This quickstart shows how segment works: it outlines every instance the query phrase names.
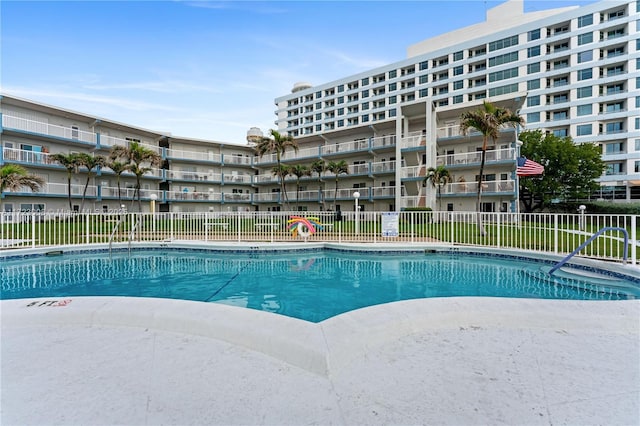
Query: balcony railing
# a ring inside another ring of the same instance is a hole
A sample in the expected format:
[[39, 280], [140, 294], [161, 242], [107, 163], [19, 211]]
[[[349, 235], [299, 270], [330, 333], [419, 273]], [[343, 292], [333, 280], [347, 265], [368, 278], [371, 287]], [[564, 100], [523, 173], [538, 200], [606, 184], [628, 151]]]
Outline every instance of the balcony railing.
[[[481, 161], [481, 152], [477, 151], [468, 153], [450, 154], [437, 156], [436, 163], [439, 166], [450, 166], [479, 165]], [[486, 163], [512, 160], [516, 160], [516, 150], [513, 148], [505, 148], [507, 149], [491, 150], [487, 150], [485, 159]]]
[[4, 128], [16, 130], [34, 134], [44, 135], [57, 138], [61, 138], [75, 141], [96, 144], [96, 133], [80, 130], [76, 128], [60, 126], [38, 121], [30, 120], [4, 114], [2, 116], [2, 125]]
[[166, 180], [180, 180], [193, 181], [216, 182], [220, 182], [222, 179], [222, 173], [204, 172], [183, 171], [175, 170], [166, 170]]
[[[478, 187], [477, 182], [457, 182], [448, 184], [442, 186], [440, 191], [441, 195], [476, 194]], [[513, 193], [515, 190], [515, 180], [502, 180], [500, 181], [483, 181], [482, 186], [482, 193]]]
[[211, 152], [197, 151], [181, 150], [168, 148], [166, 151], [166, 155], [168, 158], [175, 159], [189, 160], [206, 161], [210, 162], [221, 163], [222, 155]]
[[186, 191], [165, 191], [165, 196], [167, 201], [222, 201], [222, 193], [210, 191], [206, 192], [190, 191]]

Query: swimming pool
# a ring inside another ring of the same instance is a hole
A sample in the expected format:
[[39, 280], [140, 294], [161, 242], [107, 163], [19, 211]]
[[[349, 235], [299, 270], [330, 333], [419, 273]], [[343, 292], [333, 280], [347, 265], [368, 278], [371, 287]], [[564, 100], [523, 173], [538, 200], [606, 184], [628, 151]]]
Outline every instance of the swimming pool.
[[579, 275], [560, 272], [557, 277], [550, 277], [546, 272], [553, 264], [513, 257], [477, 255], [431, 250], [407, 253], [352, 252], [322, 249], [274, 252], [230, 252], [199, 250], [156, 249], [152, 250], [134, 250], [130, 255], [125, 252], [115, 252], [111, 258], [104, 252], [42, 256], [20, 259], [4, 260], [0, 266], [1, 299], [101, 296], [153, 297], [220, 303], [271, 312], [317, 323], [336, 315], [368, 306], [416, 298], [472, 296], [590, 300], [619, 300], [640, 298], [640, 279], [616, 276], [594, 276], [588, 270]]

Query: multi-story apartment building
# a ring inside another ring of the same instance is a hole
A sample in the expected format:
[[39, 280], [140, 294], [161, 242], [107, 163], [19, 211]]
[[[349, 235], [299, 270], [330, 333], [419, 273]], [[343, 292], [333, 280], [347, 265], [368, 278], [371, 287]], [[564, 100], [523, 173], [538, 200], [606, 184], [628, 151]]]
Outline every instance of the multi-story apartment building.
[[[608, 171], [600, 178], [603, 190], [597, 197], [629, 200], [640, 199], [640, 1], [609, 0], [585, 6], [524, 13], [522, 0], [511, 0], [487, 12], [487, 21], [409, 46], [408, 59], [318, 86], [297, 82], [290, 94], [275, 99], [278, 131], [294, 136], [300, 147], [299, 152], [287, 151], [282, 158], [283, 164], [308, 166], [320, 159], [326, 163], [346, 161], [349, 173], [286, 177], [287, 204], [272, 170], [276, 163], [275, 155], [256, 157], [251, 144], [237, 145], [178, 137], [9, 96], [1, 97], [0, 164], [19, 163], [48, 182], [40, 193], [22, 192], [0, 194], [3, 210], [68, 210], [66, 170], [50, 158], [53, 153], [85, 152], [107, 156], [112, 146], [138, 142], [160, 154], [164, 163], [144, 176], [141, 193], [145, 210], [155, 198], [161, 211], [191, 212], [264, 211], [288, 208], [296, 210], [351, 210], [355, 207], [354, 193], [359, 193], [359, 207], [365, 210], [391, 211], [420, 206], [446, 210], [474, 210], [482, 139], [476, 132], [464, 137], [459, 130], [459, 117], [466, 109], [479, 107], [484, 99], [519, 112], [527, 121], [526, 129], [542, 129], [560, 136], [571, 136], [576, 143], [593, 142], [601, 144]], [[505, 129], [489, 148], [483, 179], [483, 211], [517, 211], [517, 129]], [[102, 212], [132, 205], [134, 176], [125, 172], [120, 179], [122, 190], [118, 196], [118, 177], [106, 166], [92, 176], [83, 202], [86, 171], [72, 174], [72, 208]], [[445, 165], [454, 179], [437, 190], [424, 180], [430, 167]]]
[[[194, 212], [199, 211], [246, 211], [251, 208], [253, 188], [253, 153], [250, 147], [174, 137], [169, 135], [9, 96], [3, 96], [0, 100], [2, 122], [0, 137], [2, 148], [0, 152], [0, 166], [7, 163], [19, 164], [45, 179], [46, 185], [38, 194], [28, 191], [2, 194], [3, 211], [58, 210], [69, 210], [66, 169], [52, 158], [53, 154], [81, 152], [108, 157], [113, 146], [128, 146], [132, 142], [137, 142], [162, 156], [162, 164], [144, 175], [141, 185], [141, 198], [144, 202], [144, 209], [149, 210], [152, 198], [160, 211]], [[81, 169], [71, 175], [71, 197], [73, 210], [116, 211], [124, 205], [126, 209], [136, 208], [133, 202], [136, 182], [133, 173], [125, 172], [119, 178], [108, 166], [97, 170], [90, 180], [83, 203], [84, 188], [88, 171]]]
[[[607, 169], [600, 181], [603, 189], [600, 197], [627, 200], [640, 199], [640, 1], [610, 0], [585, 6], [524, 13], [522, 0], [513, 0], [489, 10], [485, 22], [435, 37], [410, 46], [405, 60], [318, 86], [302, 83], [295, 85], [291, 94], [276, 99], [278, 129], [296, 137], [301, 146], [326, 147], [363, 143], [367, 146], [349, 157], [352, 166], [398, 160], [395, 172], [386, 176], [370, 174], [368, 179], [349, 177], [354, 186], [366, 185], [373, 194], [383, 188], [394, 193], [389, 208], [423, 205], [422, 194], [430, 192], [414, 186], [413, 178], [429, 166], [446, 163], [457, 182], [444, 187], [443, 202], [451, 209], [471, 209], [469, 183], [474, 181], [478, 163], [475, 152], [479, 145], [478, 139], [460, 137], [458, 130], [460, 111], [484, 100], [495, 101], [507, 99], [524, 102], [519, 111], [527, 122], [526, 129], [541, 129], [559, 136], [571, 136], [576, 143], [593, 142], [601, 144]], [[492, 148], [486, 179], [491, 186], [485, 190], [488, 210], [511, 208], [515, 199], [513, 165], [499, 164], [516, 153], [515, 145], [501, 138]], [[396, 149], [384, 153], [376, 148], [383, 138], [397, 140]], [[422, 149], [415, 142], [426, 135], [426, 143]]]

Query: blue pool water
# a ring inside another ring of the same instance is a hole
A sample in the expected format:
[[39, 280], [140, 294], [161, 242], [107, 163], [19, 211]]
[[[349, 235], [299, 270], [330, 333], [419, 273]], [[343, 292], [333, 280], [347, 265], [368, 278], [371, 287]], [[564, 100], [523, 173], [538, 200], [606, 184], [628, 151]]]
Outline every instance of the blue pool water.
[[167, 298], [222, 303], [277, 313], [313, 322], [318, 322], [341, 313], [368, 306], [401, 300], [434, 297], [475, 296], [596, 300], [619, 300], [640, 297], [640, 286], [635, 282], [613, 279], [570, 277], [551, 278], [543, 271], [551, 266], [532, 261], [484, 256], [470, 256], [454, 253], [381, 254], [357, 252], [325, 251], [251, 253], [233, 253], [178, 250], [135, 251], [130, 255], [115, 252], [111, 259], [105, 254], [68, 255], [3, 261], [0, 265], [1, 299], [85, 296], [119, 296]]

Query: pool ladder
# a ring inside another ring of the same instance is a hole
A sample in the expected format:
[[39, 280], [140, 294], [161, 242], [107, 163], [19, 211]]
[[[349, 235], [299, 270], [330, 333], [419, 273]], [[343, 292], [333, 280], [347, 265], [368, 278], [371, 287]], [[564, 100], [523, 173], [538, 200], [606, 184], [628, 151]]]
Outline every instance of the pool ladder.
[[629, 238], [627, 230], [623, 228], [619, 227], [604, 227], [599, 230], [587, 240], [572, 252], [555, 265], [554, 267], [549, 270], [548, 274], [551, 275], [558, 269], [564, 265], [570, 259], [592, 242], [599, 236], [603, 233], [607, 231], [613, 230], [622, 232], [624, 236], [623, 264], [627, 264], [628, 246], [628, 242]]
[[[116, 224], [113, 229], [110, 236], [109, 241], [109, 258], [113, 257], [112, 256], [112, 246], [115, 235], [121, 224], [125, 222], [128, 216], [124, 215]], [[128, 236], [128, 251], [129, 257], [131, 254], [131, 244], [133, 239], [135, 235], [136, 230], [141, 220], [139, 215]]]

